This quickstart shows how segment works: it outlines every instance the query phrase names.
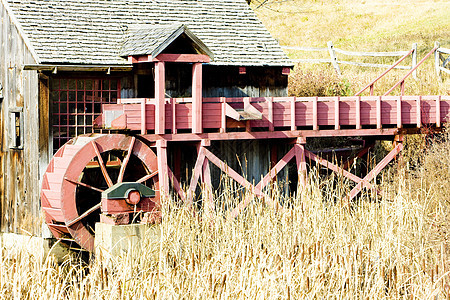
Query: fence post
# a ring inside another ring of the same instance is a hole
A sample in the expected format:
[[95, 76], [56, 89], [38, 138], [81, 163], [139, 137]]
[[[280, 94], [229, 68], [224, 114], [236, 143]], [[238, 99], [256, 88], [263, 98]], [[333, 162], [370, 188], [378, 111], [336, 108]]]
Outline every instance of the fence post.
[[[438, 50], [440, 49], [436, 49], [435, 54], [434, 52], [435, 60], [435, 66], [436, 74], [438, 77], [440, 81], [441, 79], [440, 60], [439, 52]], [[435, 44], [435, 48], [439, 48], [440, 47], [440, 43], [436, 41]]]
[[[413, 51], [412, 54], [412, 64], [411, 69], [414, 69], [416, 67], [417, 63], [417, 43], [413, 43], [412, 46]], [[412, 75], [415, 80], [417, 80], [418, 79], [417, 74], [417, 69], [413, 71]]]
[[341, 75], [341, 73], [340, 69], [336, 55], [332, 41], [329, 41], [327, 44], [329, 53], [330, 55], [332, 64], [338, 74]]

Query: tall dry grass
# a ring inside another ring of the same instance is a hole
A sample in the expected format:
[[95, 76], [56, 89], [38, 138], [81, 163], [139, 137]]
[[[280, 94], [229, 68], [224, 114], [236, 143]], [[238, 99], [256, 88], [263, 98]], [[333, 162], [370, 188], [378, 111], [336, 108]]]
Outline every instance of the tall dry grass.
[[283, 196], [280, 188], [274, 187], [267, 191], [267, 197], [277, 200], [284, 205], [272, 207], [256, 200], [236, 220], [226, 221], [223, 210], [250, 195], [244, 191], [235, 192], [231, 183], [223, 194], [215, 195], [218, 202], [216, 213], [198, 218], [184, 207], [167, 202], [159, 236], [144, 241], [146, 251], [137, 260], [127, 257], [115, 258], [113, 262], [98, 259], [86, 264], [75, 258], [69, 258], [65, 264], [58, 265], [49, 258], [22, 253], [11, 256], [5, 249], [0, 249], [0, 299], [181, 299], [316, 299], [448, 299], [450, 295], [449, 217], [450, 155], [450, 141], [448, 133], [438, 141], [428, 142], [429, 149], [420, 153], [406, 152], [404, 168], [400, 173], [394, 164], [391, 172], [384, 172], [380, 186], [383, 192], [378, 196], [365, 193], [348, 207], [343, 200], [348, 188], [346, 182], [337, 176], [328, 180], [319, 179], [315, 172], [310, 172], [309, 185], [299, 193], [290, 197]]

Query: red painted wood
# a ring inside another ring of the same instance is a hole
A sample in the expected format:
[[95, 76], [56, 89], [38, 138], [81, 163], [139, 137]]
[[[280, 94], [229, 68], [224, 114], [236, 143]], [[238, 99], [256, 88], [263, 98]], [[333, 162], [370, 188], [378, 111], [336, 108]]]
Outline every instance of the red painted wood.
[[307, 169], [305, 155], [305, 149], [303, 144], [297, 144], [294, 146], [295, 150], [295, 154], [297, 167], [298, 177], [299, 186], [304, 187], [306, 186], [307, 180]]
[[370, 171], [352, 190], [349, 195], [349, 200], [352, 200], [362, 189], [362, 188], [366, 186], [370, 188], [369, 182], [377, 176], [385, 166], [391, 162], [400, 152], [403, 148], [403, 144], [401, 143], [397, 143], [393, 150], [376, 165], [375, 168]]
[[155, 134], [165, 134], [165, 66], [164, 62], [156, 62], [155, 65], [155, 113], [154, 117], [155, 123]]
[[296, 130], [296, 97], [294, 97], [291, 99], [290, 112], [290, 116], [291, 130]]
[[193, 65], [192, 78], [192, 99], [193, 97], [192, 106], [192, 113], [193, 117], [192, 122], [192, 133], [202, 133], [202, 63], [196, 63]]
[[[236, 121], [226, 117], [223, 112], [223, 106], [225, 102], [235, 109], [243, 109], [245, 98], [204, 98], [202, 106], [201, 126], [197, 125], [200, 130], [206, 129], [224, 133], [230, 128], [244, 128], [249, 132], [260, 131], [263, 127], [270, 131], [277, 131], [281, 129], [294, 131], [298, 127], [309, 127], [321, 131], [323, 126], [331, 126], [335, 128], [335, 133], [329, 131], [325, 133], [334, 136], [340, 134], [339, 127], [344, 126], [351, 126], [364, 136], [373, 133], [360, 128], [370, 125], [382, 130], [387, 126], [403, 127], [405, 125], [412, 125], [416, 127], [421, 124], [438, 125], [449, 120], [450, 116], [450, 96], [442, 96], [439, 102], [439, 96], [412, 96], [386, 96], [380, 97], [368, 96], [359, 98], [355, 97], [324, 97], [318, 98], [314, 97], [304, 98], [282, 97], [273, 99], [269, 97], [249, 98], [248, 102], [262, 113], [262, 119], [248, 122]], [[192, 98], [174, 100], [166, 99], [164, 107], [165, 115], [165, 128], [169, 129], [184, 130], [192, 129], [195, 122]], [[112, 105], [105, 105], [103, 109], [114, 110], [123, 110], [127, 129], [140, 130], [142, 111], [139, 104], [121, 104], [116, 107]], [[155, 120], [152, 116], [156, 115], [156, 100], [146, 99], [146, 130], [156, 130]], [[323, 132], [313, 134], [308, 132], [308, 136], [323, 136]], [[172, 111], [176, 110], [174, 118]], [[182, 134], [188, 139], [188, 135]]]
[[154, 58], [153, 57], [152, 61], [157, 62], [176, 62], [195, 63], [209, 63], [211, 59], [208, 55], [196, 54], [160, 54]]
[[164, 197], [169, 197], [169, 176], [167, 158], [167, 145], [166, 141], [162, 140], [156, 142], [157, 150], [157, 156], [158, 172], [159, 182], [160, 194]]
[[295, 154], [295, 147], [293, 147], [278, 163], [274, 164], [270, 171], [264, 177], [256, 186], [256, 190], [260, 190], [264, 189], [271, 180], [276, 177], [276, 176], [289, 162], [294, 156]]

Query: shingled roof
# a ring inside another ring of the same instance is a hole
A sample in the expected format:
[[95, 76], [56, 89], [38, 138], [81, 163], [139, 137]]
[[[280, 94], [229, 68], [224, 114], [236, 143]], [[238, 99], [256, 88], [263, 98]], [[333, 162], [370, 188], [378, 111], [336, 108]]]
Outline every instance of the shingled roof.
[[7, 2], [35, 51], [41, 63], [68, 64], [129, 64], [126, 58], [120, 56], [123, 51], [124, 38], [131, 27], [138, 25], [153, 25], [172, 26], [176, 23], [186, 25], [189, 29], [214, 54], [214, 59], [210, 64], [221, 65], [264, 66], [288, 66], [293, 65], [244, 0], [79, 0], [1, 0]]
[[149, 55], [155, 57], [162, 52], [173, 42], [180, 36], [184, 35], [190, 39], [193, 46], [198, 49], [198, 53], [207, 54], [212, 60], [214, 56], [208, 47], [183, 24], [174, 23], [173, 25], [153, 25], [141, 26], [133, 28], [129, 28], [125, 36], [120, 54], [120, 56], [126, 57], [130, 56]]

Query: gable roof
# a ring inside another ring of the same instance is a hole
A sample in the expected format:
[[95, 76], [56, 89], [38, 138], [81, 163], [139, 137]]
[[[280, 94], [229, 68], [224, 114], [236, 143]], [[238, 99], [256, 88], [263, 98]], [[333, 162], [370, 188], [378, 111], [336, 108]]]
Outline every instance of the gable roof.
[[124, 57], [142, 55], [149, 55], [155, 57], [167, 48], [174, 41], [183, 34], [187, 36], [191, 41], [196, 49], [203, 54], [207, 54], [212, 60], [214, 55], [207, 46], [184, 25], [176, 23], [172, 25], [150, 25], [144, 27], [140, 26], [137, 28], [129, 28], [127, 32], [120, 52], [120, 56]]
[[292, 62], [287, 57], [244, 0], [1, 0], [7, 2], [42, 63], [67, 64], [129, 64], [128, 60], [120, 56], [124, 39], [130, 27], [142, 25], [172, 26], [176, 23], [186, 25], [192, 33], [201, 40], [214, 55], [214, 60], [209, 64], [220, 65], [263, 66], [291, 66]]

